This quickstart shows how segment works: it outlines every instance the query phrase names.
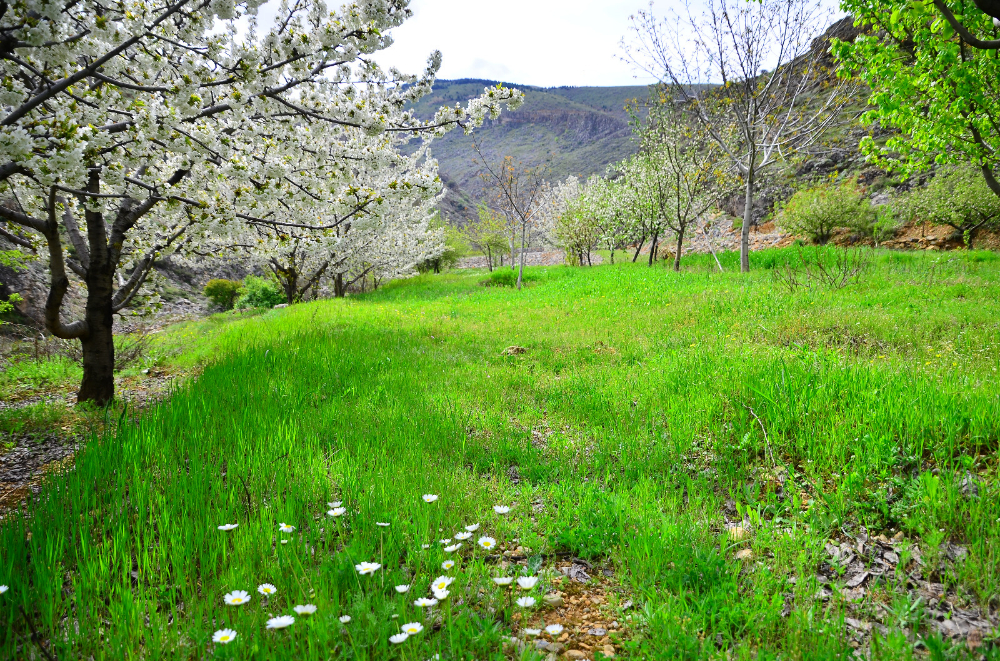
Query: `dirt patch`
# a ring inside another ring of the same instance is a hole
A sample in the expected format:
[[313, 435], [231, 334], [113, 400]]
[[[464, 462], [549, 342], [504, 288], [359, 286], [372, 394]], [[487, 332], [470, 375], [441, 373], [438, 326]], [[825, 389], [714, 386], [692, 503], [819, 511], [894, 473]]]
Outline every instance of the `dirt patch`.
[[64, 437], [53, 435], [36, 436], [25, 434], [8, 441], [5, 451], [0, 457], [0, 521], [4, 518], [6, 510], [13, 508], [26, 499], [30, 494], [39, 492], [43, 478], [48, 473], [61, 471], [72, 465], [72, 457], [79, 448], [83, 436], [75, 435]]

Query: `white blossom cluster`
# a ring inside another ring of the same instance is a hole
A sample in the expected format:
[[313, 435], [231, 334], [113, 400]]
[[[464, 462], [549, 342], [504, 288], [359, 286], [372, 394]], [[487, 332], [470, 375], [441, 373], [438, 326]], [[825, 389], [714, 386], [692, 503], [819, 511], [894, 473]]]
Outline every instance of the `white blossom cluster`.
[[[368, 56], [392, 43], [390, 31], [410, 16], [407, 0], [358, 0], [331, 12], [321, 0], [283, 1], [274, 25], [265, 29], [256, 22], [258, 0], [171, 0], [157, 5], [144, 0], [63, 2], [28, 0], [7, 6], [0, 18], [0, 236], [26, 250], [46, 246], [54, 283], [46, 318], [50, 331], [64, 337], [85, 337], [90, 319], [64, 325], [58, 317], [66, 265], [86, 281], [90, 298], [105, 297], [116, 312], [135, 300], [154, 259], [168, 253], [213, 254], [224, 247], [241, 247], [264, 261], [270, 252], [296, 240], [342, 257], [359, 246], [371, 251], [369, 260], [386, 260], [382, 253], [398, 251], [390, 269], [405, 269], [434, 239], [426, 230], [427, 203], [441, 191], [435, 164], [425, 149], [431, 138], [458, 126], [468, 131], [522, 101], [519, 91], [492, 87], [463, 107], [442, 108], [431, 122], [418, 120], [407, 106], [430, 91], [441, 59], [435, 51], [421, 77], [379, 68]], [[399, 148], [414, 137], [427, 143], [416, 155], [404, 156]], [[113, 296], [97, 283], [103, 277], [112, 284]], [[246, 19], [249, 28], [240, 35], [235, 20]]]

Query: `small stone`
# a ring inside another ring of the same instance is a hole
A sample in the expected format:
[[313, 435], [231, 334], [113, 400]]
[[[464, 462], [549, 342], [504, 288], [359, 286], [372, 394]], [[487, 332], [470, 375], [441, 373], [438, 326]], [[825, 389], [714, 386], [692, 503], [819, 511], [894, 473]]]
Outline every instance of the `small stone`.
[[589, 635], [598, 637], [605, 636], [608, 632], [602, 628], [592, 628], [587, 631]]
[[564, 632], [557, 640], [561, 643], [565, 643], [569, 638], [569, 634], [568, 632]]
[[751, 549], [743, 549], [735, 553], [735, 559], [742, 561], [748, 561], [752, 559], [753, 555]]
[[748, 536], [748, 530], [742, 526], [737, 525], [733, 527], [729, 528], [728, 533], [731, 538], [738, 541], [743, 539]]
[[584, 659], [587, 657], [586, 653], [580, 650], [574, 650], [568, 650], [566, 653], [567, 658], [574, 659]]
[[533, 644], [536, 649], [543, 650], [548, 650], [550, 646], [550, 643], [544, 640], [536, 639]]
[[603, 647], [602, 651], [605, 657], [610, 659], [615, 657], [615, 653], [614, 647], [609, 644]]
[[547, 649], [552, 653], [557, 654], [562, 651], [566, 647], [562, 644], [558, 643], [549, 643], [549, 644]]
[[555, 608], [561, 607], [564, 605], [564, 601], [560, 594], [556, 592], [551, 592], [543, 596], [542, 601], [548, 606]]

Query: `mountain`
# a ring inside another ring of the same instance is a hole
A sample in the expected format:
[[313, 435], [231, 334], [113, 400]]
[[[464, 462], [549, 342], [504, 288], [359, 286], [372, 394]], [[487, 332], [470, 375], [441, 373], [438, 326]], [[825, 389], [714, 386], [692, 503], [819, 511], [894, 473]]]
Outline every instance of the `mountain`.
[[[516, 87], [525, 93], [525, 103], [516, 111], [503, 113], [498, 120], [488, 122], [475, 133], [486, 156], [495, 162], [508, 154], [527, 165], [545, 164], [549, 169], [548, 179], [554, 180], [576, 175], [584, 178], [592, 174], [605, 172], [607, 166], [626, 157], [635, 151], [626, 105], [631, 99], [647, 97], [647, 86], [542, 88], [504, 83], [507, 87]], [[476, 200], [480, 198], [482, 187], [472, 137], [456, 129], [432, 144], [432, 155], [438, 160], [441, 177], [448, 191], [441, 205], [442, 212], [450, 221], [459, 223], [474, 215]], [[496, 85], [497, 81], [475, 79], [437, 80], [433, 91], [415, 104], [414, 110], [421, 118], [431, 118], [439, 106], [461, 104], [482, 93], [484, 87]]]

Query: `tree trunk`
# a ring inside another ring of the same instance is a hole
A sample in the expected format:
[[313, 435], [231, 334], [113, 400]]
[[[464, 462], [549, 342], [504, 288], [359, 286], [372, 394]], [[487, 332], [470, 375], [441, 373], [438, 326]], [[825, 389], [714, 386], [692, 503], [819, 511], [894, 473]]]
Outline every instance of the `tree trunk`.
[[680, 230], [677, 234], [677, 245], [675, 257], [674, 262], [674, 268], [675, 272], [679, 272], [680, 263], [681, 259], [681, 255], [683, 240], [684, 228], [682, 225]]
[[114, 377], [115, 349], [113, 339], [113, 280], [114, 266], [109, 264], [107, 259], [97, 260], [92, 249], [90, 266], [86, 279], [88, 293], [85, 311], [88, 332], [81, 337], [83, 364], [83, 378], [77, 398], [78, 403], [89, 402], [103, 407], [114, 399]]
[[641, 252], [641, 248], [642, 248], [645, 242], [646, 235], [643, 234], [640, 241], [636, 251], [632, 259], [633, 264], [637, 261], [637, 258]]
[[752, 213], [754, 193], [754, 176], [755, 174], [752, 161], [748, 172], [746, 184], [745, 203], [745, 207], [743, 223], [741, 230], [741, 245], [740, 250], [741, 272], [749, 272], [750, 268], [749, 261], [749, 238], [750, 226], [752, 219]]
[[648, 264], [651, 267], [655, 261], [658, 237], [658, 229], [653, 235], [650, 250]]
[[589, 248], [586, 253], [588, 266], [592, 266], [590, 249], [589, 251]]
[[345, 294], [345, 290], [343, 280], [343, 273], [338, 273], [334, 279], [334, 292], [336, 298], [344, 298]]
[[493, 268], [492, 267], [492, 262], [491, 251], [489, 246], [487, 246], [486, 251], [487, 260], [488, 264], [488, 272], [492, 272]]
[[614, 247], [612, 247], [610, 253], [610, 264], [613, 265], [614, 263], [614, 257], [615, 251]]
[[516, 227], [512, 232], [510, 239], [510, 256], [511, 270], [514, 270], [516, 266], [515, 256], [516, 240]]
[[522, 286], [522, 282], [525, 256], [525, 245], [526, 223], [522, 223], [521, 241], [518, 276], [517, 281], [517, 289], [520, 290]]

